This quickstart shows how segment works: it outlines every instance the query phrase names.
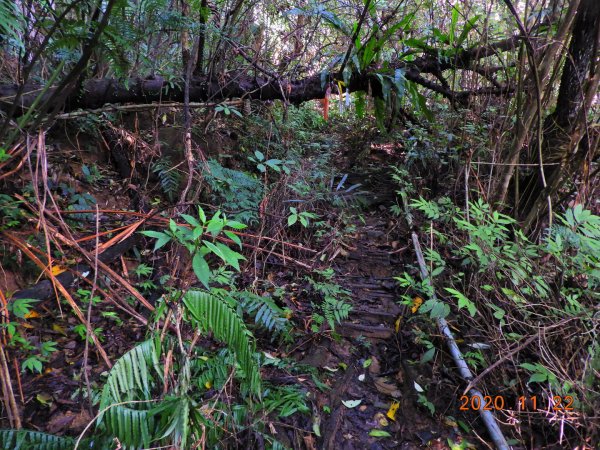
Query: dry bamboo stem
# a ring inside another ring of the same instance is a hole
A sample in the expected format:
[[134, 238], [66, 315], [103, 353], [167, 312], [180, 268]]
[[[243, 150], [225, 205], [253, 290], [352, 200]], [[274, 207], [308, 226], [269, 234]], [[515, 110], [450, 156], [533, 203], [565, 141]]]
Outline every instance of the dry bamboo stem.
[[2, 379], [2, 389], [7, 413], [11, 427], [18, 429], [22, 428], [19, 410], [16, 403], [10, 379], [10, 374], [3, 346], [3, 343], [0, 343], [0, 370], [3, 374]]

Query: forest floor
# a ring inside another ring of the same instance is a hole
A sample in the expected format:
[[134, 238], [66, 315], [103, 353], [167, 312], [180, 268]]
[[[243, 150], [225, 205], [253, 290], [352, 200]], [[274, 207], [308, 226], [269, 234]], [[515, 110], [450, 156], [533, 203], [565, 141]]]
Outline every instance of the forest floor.
[[[455, 409], [456, 395], [439, 377], [424, 370], [427, 366], [411, 366], [406, 361], [418, 359], [420, 351], [415, 348], [413, 332], [404, 324], [410, 308], [398, 306], [398, 289], [394, 277], [413, 261], [406, 226], [388, 213], [394, 197], [390, 189], [389, 173], [374, 159], [368, 158], [352, 169], [356, 174], [348, 178], [347, 185], [359, 183], [370, 204], [347, 217], [356, 227], [341, 251], [330, 260], [333, 274], [329, 279], [347, 291], [352, 308], [349, 318], [332, 330], [308, 334], [287, 352], [277, 351], [276, 356], [291, 358], [301, 365], [315, 368], [329, 390], [322, 391], [304, 374], [292, 376], [276, 369], [264, 375], [272, 383], [297, 384], [310, 391], [314, 400], [312, 417], [291, 418], [291, 433], [284, 425], [278, 435], [281, 441], [290, 448], [365, 449], [419, 448], [426, 444], [431, 448], [447, 448], [446, 439], [461, 440], [455, 422], [441, 421], [430, 414], [423, 401], [418, 402], [420, 386], [433, 383], [436, 387], [430, 391], [431, 407], [442, 412]], [[77, 326], [78, 321], [74, 316], [62, 315], [56, 310], [55, 299], [40, 304], [28, 324], [42, 340], [51, 338], [61, 350], [54, 353], [41, 375], [24, 372], [19, 385], [24, 397], [23, 422], [26, 427], [51, 433], [78, 435], [94, 416], [94, 410], [80, 401], [85, 385], [81, 375], [86, 345], [67, 331]], [[145, 328], [135, 321], [114, 321], [95, 312], [92, 317], [93, 326], [101, 331], [106, 352], [113, 360], [144, 338]], [[97, 389], [107, 368], [92, 349], [87, 364], [91, 385]], [[299, 295], [291, 306], [298, 321], [306, 323], [312, 310], [309, 297]], [[106, 194], [106, 186], [98, 185], [91, 192], [105, 208], [115, 208], [126, 199]], [[275, 283], [285, 287], [287, 282], [304, 279], [309, 272], [302, 268], [277, 274]], [[75, 156], [66, 152], [54, 158], [69, 160]], [[311, 432], [315, 423], [320, 428], [321, 439]], [[111, 172], [109, 167], [100, 167], [101, 172]], [[91, 165], [95, 161], [87, 160], [84, 164]], [[85, 187], [74, 187], [80, 193]], [[297, 289], [304, 290], [303, 282]]]
[[[342, 449], [483, 448], [488, 445], [485, 432], [475, 412], [459, 411], [459, 398], [464, 384], [453, 370], [453, 360], [444, 350], [444, 341], [429, 329], [426, 334], [439, 350], [431, 364], [432, 354], [422, 340], [424, 323], [416, 315], [421, 300], [416, 294], [399, 288], [395, 277], [406, 271], [417, 274], [416, 259], [406, 221], [391, 213], [391, 208], [397, 201], [388, 165], [402, 162], [402, 154], [386, 155], [386, 165], [382, 164], [380, 152], [393, 147], [393, 143], [379, 143], [358, 160], [358, 148], [343, 145], [343, 137], [336, 136], [337, 170], [344, 186], [360, 185], [361, 195], [366, 201], [358, 205], [346, 204], [342, 218], [338, 207], [319, 213], [346, 221], [345, 231], [333, 248], [321, 249], [311, 256], [299, 251], [289, 261], [273, 256], [259, 260], [248, 254], [248, 265], [242, 270], [241, 287], [250, 287], [265, 295], [277, 289], [284, 293], [281, 297], [284, 306], [290, 310], [295, 333], [292, 342], [275, 343], [269, 334], [257, 330], [258, 347], [273, 363], [262, 368], [262, 378], [271, 385], [300, 387], [307, 395], [309, 407], [305, 414], [269, 418], [269, 429], [284, 446], [297, 449]], [[57, 349], [48, 358], [41, 373], [12, 371], [24, 427], [59, 435], [79, 436], [98, 412], [87, 399], [97, 397], [108, 368], [92, 344], [85, 346], [78, 318], [57, 307], [56, 298], [39, 303], [18, 326], [36, 342], [53, 341]], [[64, 198], [89, 192], [103, 209], [125, 210], [135, 200], [152, 197], [153, 193], [143, 194], [141, 186], [126, 186], [110, 181], [119, 176], [92, 151], [82, 153], [66, 143], [51, 158], [51, 165], [62, 169], [53, 182], [62, 186]], [[146, 337], [145, 313], [135, 317], [103, 312], [101, 308], [93, 308], [90, 317], [109, 359], [114, 361]], [[347, 318], [331, 328], [326, 322], [317, 325], [313, 322], [315, 285], [319, 280], [330, 287], [334, 286], [352, 307]], [[4, 267], [1, 288], [11, 291], [23, 290], [34, 281], [16, 269]], [[140, 260], [139, 254], [124, 257], [110, 265], [133, 283], [137, 279], [133, 273]], [[76, 178], [68, 174], [81, 173], [83, 165], [98, 168], [98, 173]], [[310, 248], [316, 241], [302, 242], [300, 233], [293, 240], [298, 245]], [[401, 304], [400, 297], [407, 293], [413, 295], [413, 304]], [[102, 226], [118, 226], [123, 214]], [[151, 253], [140, 248], [143, 255]]]

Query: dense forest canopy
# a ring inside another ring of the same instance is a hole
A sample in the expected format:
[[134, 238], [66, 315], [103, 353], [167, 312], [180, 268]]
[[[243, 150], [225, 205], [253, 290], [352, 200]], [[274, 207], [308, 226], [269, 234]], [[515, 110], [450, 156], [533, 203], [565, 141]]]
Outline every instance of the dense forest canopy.
[[600, 207], [599, 199], [600, 92], [600, 0], [260, 0], [0, 0], [0, 372], [2, 376], [0, 448], [415, 448], [427, 445], [437, 448], [593, 448], [600, 442], [597, 411], [600, 406]]

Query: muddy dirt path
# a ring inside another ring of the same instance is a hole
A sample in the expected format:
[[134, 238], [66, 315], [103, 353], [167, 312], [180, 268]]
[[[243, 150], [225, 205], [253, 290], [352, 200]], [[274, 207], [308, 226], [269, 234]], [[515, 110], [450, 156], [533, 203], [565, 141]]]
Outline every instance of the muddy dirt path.
[[[406, 229], [391, 218], [388, 206], [378, 201], [364, 216], [364, 223], [357, 226], [357, 238], [353, 244], [354, 248], [345, 256], [336, 258], [334, 265], [336, 282], [352, 293], [353, 308], [348, 320], [336, 327], [339, 339], [323, 339], [311, 346], [302, 362], [310, 364], [323, 371], [335, 370], [333, 387], [326, 399], [331, 414], [322, 421], [321, 429], [323, 438], [318, 448], [329, 449], [399, 449], [420, 448], [428, 444], [430, 448], [449, 448], [443, 443], [453, 433], [430, 414], [425, 407], [419, 405], [415, 383], [419, 384], [424, 375], [407, 363], [409, 359], [418, 359], [417, 349], [412, 351], [414, 337], [410, 331], [403, 328], [405, 317], [411, 312], [409, 307], [399, 305], [400, 292], [393, 277], [403, 273], [405, 264], [404, 257], [410, 258]], [[440, 401], [449, 401], [441, 396]]]

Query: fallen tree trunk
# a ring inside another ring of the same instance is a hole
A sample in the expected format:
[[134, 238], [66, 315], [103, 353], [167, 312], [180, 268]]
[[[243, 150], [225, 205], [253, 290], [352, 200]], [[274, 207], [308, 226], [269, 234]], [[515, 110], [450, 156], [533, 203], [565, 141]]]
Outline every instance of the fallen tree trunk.
[[[440, 59], [437, 55], [427, 54], [410, 62], [399, 61], [387, 69], [393, 74], [395, 69], [401, 69], [406, 80], [416, 83], [453, 101], [465, 104], [471, 96], [484, 95], [505, 95], [512, 92], [512, 87], [499, 84], [481, 64], [481, 60], [500, 53], [513, 50], [521, 38], [516, 35], [498, 42], [459, 51], [455, 58]], [[251, 62], [261, 77], [248, 75], [248, 71], [241, 70], [228, 72], [217, 79], [200, 76], [191, 76], [189, 84], [189, 102], [219, 101], [234, 98], [246, 98], [266, 101], [280, 99], [295, 104], [324, 97], [327, 87], [325, 80], [331, 81], [333, 72], [324, 77], [321, 72], [304, 78], [290, 80], [281, 74], [273, 73]], [[64, 99], [64, 113], [81, 108], [86, 109], [99, 108], [106, 104], [143, 103], [169, 101], [184, 102], [184, 83], [174, 83], [159, 76], [147, 77], [135, 77], [125, 81], [113, 79], [91, 79], [86, 81], [79, 92], [68, 93]], [[9, 114], [21, 86], [23, 94], [18, 97], [17, 114], [21, 114], [32, 105], [43, 88], [41, 84], [27, 84], [23, 86], [15, 84], [0, 84], [0, 110]], [[444, 70], [469, 70], [482, 75], [489, 83], [488, 87], [464, 91], [453, 91], [442, 75]], [[375, 66], [369, 70], [352, 73], [348, 87], [350, 91], [370, 91], [375, 96], [381, 96], [381, 87], [378, 76], [385, 72]], [[56, 88], [52, 87], [43, 95], [42, 101], [57, 95]]]
[[[281, 99], [293, 104], [299, 104], [303, 102], [324, 97], [327, 88], [322, 86], [320, 74], [302, 79], [289, 81], [282, 79], [252, 78], [245, 75], [233, 76], [228, 80], [222, 82], [203, 78], [191, 78], [189, 96], [191, 102], [216, 101], [234, 98], [247, 98], [265, 101]], [[164, 101], [183, 102], [183, 85], [173, 85], [162, 77], [134, 78], [124, 82], [113, 79], [93, 79], [85, 82], [82, 93], [70, 95], [66, 98], [64, 111], [99, 108], [107, 104], [136, 103], [148, 103]], [[470, 96], [488, 94], [503, 95], [512, 91], [507, 87], [493, 87], [470, 91], [454, 92], [425, 78], [417, 70], [410, 70], [404, 73], [407, 80], [415, 82], [448, 98], [462, 102], [466, 101]], [[382, 90], [375, 74], [362, 74], [352, 78], [349, 86], [350, 92], [370, 90], [368, 84], [376, 97]], [[13, 85], [0, 85], [0, 111], [8, 112], [19, 86]], [[28, 84], [18, 106], [18, 114], [23, 112], [32, 105], [42, 85]], [[56, 91], [51, 87], [41, 100], [50, 96]]]

